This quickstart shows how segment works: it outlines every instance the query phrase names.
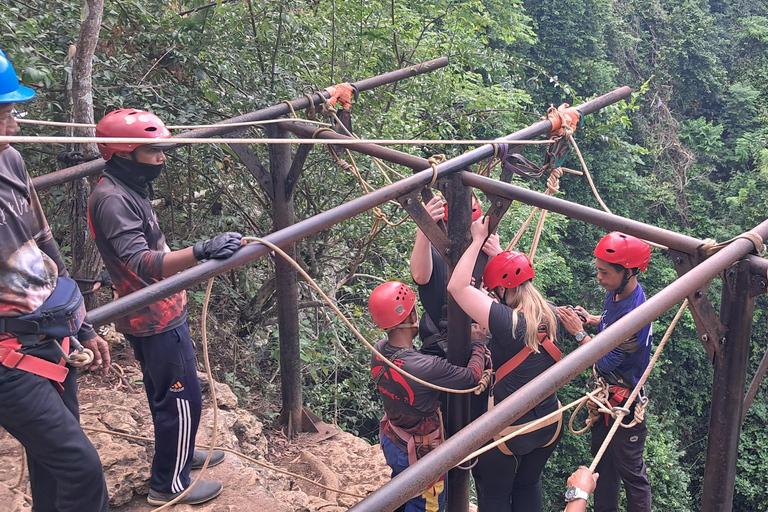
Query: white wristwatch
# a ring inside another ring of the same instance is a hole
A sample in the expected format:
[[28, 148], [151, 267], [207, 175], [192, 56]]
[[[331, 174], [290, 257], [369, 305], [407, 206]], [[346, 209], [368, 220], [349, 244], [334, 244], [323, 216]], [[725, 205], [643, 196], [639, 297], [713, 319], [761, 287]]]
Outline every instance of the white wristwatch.
[[589, 494], [585, 491], [577, 487], [569, 487], [565, 493], [565, 501], [569, 503], [578, 499], [588, 500]]
[[584, 331], [581, 331], [577, 333], [576, 332], [575, 337], [576, 341], [580, 343], [581, 342], [585, 339], [584, 338], [588, 336], [588, 333]]

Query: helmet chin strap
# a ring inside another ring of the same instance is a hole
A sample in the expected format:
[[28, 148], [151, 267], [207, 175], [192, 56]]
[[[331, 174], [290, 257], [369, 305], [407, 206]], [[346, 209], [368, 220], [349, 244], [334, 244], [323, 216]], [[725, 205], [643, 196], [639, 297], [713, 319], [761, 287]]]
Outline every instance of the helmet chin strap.
[[617, 295], [621, 295], [625, 289], [629, 281], [635, 274], [632, 273], [630, 269], [625, 269], [623, 278], [620, 287], [616, 289], [615, 294]]
[[388, 332], [399, 329], [407, 329], [418, 328], [419, 324], [418, 322], [414, 323], [402, 323], [389, 329], [387, 329], [387, 333]]
[[419, 326], [419, 317], [417, 312], [416, 317], [416, 321], [413, 323], [402, 323], [388, 329], [387, 328], [385, 332], [389, 333], [391, 331], [399, 329], [407, 329], [418, 328]]

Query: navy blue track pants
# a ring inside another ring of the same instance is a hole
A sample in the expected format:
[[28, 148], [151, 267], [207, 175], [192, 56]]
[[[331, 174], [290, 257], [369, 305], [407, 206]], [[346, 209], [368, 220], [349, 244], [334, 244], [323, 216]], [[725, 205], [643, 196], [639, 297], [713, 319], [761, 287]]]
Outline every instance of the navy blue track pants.
[[195, 356], [187, 322], [177, 328], [163, 333], [147, 337], [137, 337], [125, 335], [133, 347], [136, 359], [140, 362], [143, 373], [144, 384], [155, 428], [155, 452], [152, 465], [150, 488], [160, 493], [177, 493], [189, 486], [192, 458], [202, 407], [202, 398], [200, 385], [196, 371]]
[[100, 459], [96, 450], [80, 426], [77, 396], [77, 370], [72, 368], [62, 385], [66, 388], [61, 396], [51, 381], [28, 372], [0, 366], [0, 425], [22, 444], [26, 451], [35, 512], [108, 512], [109, 498]]

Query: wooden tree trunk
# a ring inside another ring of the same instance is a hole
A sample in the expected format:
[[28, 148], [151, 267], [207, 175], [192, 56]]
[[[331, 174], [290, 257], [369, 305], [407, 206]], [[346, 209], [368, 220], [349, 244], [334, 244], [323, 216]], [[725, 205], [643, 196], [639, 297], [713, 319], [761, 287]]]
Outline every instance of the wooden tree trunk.
[[[83, 6], [82, 23], [72, 68], [71, 92], [72, 108], [72, 118], [76, 123], [93, 124], [94, 120], [92, 88], [92, 62], [98, 40], [103, 11], [104, 0], [85, 0]], [[93, 279], [100, 273], [101, 259], [90, 231], [87, 219], [87, 207], [91, 186], [87, 179], [81, 178], [70, 183], [67, 188], [71, 206], [70, 217], [70, 245], [72, 249], [72, 261], [70, 269], [72, 276], [79, 279]], [[94, 144], [88, 144], [79, 149], [86, 157], [98, 155], [98, 147]], [[75, 128], [72, 133], [78, 136], [95, 136], [94, 128]], [[91, 309], [95, 304], [95, 294], [86, 296], [86, 308]]]

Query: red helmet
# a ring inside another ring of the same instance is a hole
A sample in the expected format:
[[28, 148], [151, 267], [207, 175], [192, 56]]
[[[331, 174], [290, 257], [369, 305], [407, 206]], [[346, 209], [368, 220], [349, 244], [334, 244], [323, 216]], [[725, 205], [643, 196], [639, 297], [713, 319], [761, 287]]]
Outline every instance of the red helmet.
[[514, 288], [536, 276], [530, 260], [526, 255], [517, 251], [504, 251], [491, 259], [487, 264], [483, 273], [483, 281], [486, 287], [493, 289], [499, 286], [506, 288]]
[[415, 306], [416, 300], [416, 295], [409, 287], [397, 281], [391, 281], [379, 285], [371, 294], [369, 300], [369, 309], [375, 326], [381, 329], [388, 329], [400, 324], [408, 317]]
[[[162, 139], [169, 138], [171, 134], [161, 119], [150, 112], [132, 109], [120, 109], [109, 113], [100, 120], [96, 127], [96, 137], [144, 138], [153, 139]], [[130, 152], [142, 144], [104, 143], [98, 143], [99, 150], [104, 160], [110, 160], [116, 151]]]
[[633, 236], [624, 234], [619, 232], [613, 232], [604, 236], [597, 245], [594, 252], [596, 257], [610, 263], [617, 264], [629, 269], [638, 268], [642, 271], [646, 270], [650, 261], [651, 249], [647, 243]]
[[[480, 218], [483, 214], [479, 200], [474, 196], [472, 198], [472, 220], [473, 222]], [[444, 205], [444, 211], [443, 220], [447, 222], [448, 218], [448, 206], [446, 202]]]

